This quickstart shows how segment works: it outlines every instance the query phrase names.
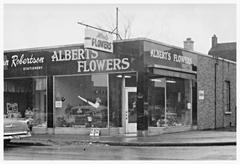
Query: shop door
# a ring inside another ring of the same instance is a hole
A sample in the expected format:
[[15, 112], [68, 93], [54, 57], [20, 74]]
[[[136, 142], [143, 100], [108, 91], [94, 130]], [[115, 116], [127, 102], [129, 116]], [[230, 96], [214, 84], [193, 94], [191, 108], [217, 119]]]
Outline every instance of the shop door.
[[137, 100], [136, 95], [136, 91], [137, 91], [136, 87], [126, 87], [125, 90], [125, 119], [126, 125], [126, 134], [133, 134], [133, 135], [137, 133], [137, 113], [136, 102]]

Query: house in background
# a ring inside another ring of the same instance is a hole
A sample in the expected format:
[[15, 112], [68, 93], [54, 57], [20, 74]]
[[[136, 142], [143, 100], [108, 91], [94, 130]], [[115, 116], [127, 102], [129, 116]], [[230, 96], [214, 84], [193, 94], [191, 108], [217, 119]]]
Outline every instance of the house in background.
[[208, 55], [210, 55], [220, 57], [224, 59], [230, 60], [232, 61], [236, 61], [236, 42], [219, 43], [218, 44], [217, 38], [218, 37], [214, 34], [212, 38], [212, 46], [208, 53]]

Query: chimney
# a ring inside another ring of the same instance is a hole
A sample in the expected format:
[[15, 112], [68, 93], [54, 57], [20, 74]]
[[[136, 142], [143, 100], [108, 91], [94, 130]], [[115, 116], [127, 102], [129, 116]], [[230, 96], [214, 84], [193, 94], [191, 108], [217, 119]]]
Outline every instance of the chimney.
[[218, 44], [216, 35], [214, 34], [212, 38], [212, 48], [217, 46], [217, 44]]
[[188, 50], [193, 51], [193, 50], [194, 46], [193, 48], [194, 44], [193, 46], [194, 43], [195, 42], [190, 39], [192, 38], [187, 38], [185, 42], [184, 40], [184, 49]]

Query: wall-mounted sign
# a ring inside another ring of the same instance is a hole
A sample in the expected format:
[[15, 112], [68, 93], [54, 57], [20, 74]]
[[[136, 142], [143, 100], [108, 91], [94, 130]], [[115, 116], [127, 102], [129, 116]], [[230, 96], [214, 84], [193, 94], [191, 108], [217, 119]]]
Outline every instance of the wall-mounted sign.
[[204, 90], [199, 90], [199, 100], [204, 100]]
[[14, 67], [14, 68], [19, 66], [23, 66], [21, 67], [26, 68], [32, 65], [34, 65], [43, 64], [44, 62], [44, 57], [37, 57], [33, 55], [35, 54], [28, 55], [22, 54], [20, 55], [12, 55], [10, 60], [8, 59], [7, 58], [5, 54], [4, 59], [4, 66], [7, 67], [7, 66]]
[[180, 55], [173, 53], [173, 54], [169, 52], [165, 51], [163, 51], [156, 49], [152, 49], [150, 52], [150, 57], [156, 58], [158, 59], [171, 61], [179, 63], [191, 65], [192, 63], [192, 58], [185, 56]]
[[62, 101], [55, 101], [55, 107], [58, 108], [62, 108]]
[[83, 44], [74, 46], [55, 48], [45, 50], [33, 51], [11, 52], [4, 54], [4, 76], [7, 77], [36, 76], [43, 75], [41, 76], [52, 75], [65, 75], [69, 74], [90, 73], [112, 72], [127, 71], [131, 71], [135, 70], [136, 62], [133, 57], [130, 57], [126, 55], [119, 56], [115, 56], [107, 52], [90, 49], [85, 49]]
[[18, 51], [14, 52], [10, 52], [4, 53], [4, 75], [5, 77], [20, 76], [32, 76], [45, 75], [46, 73], [46, 67], [48, 59], [51, 53], [52, 52], [42, 51]]
[[[65, 49], [67, 50], [62, 50], [54, 51], [53, 55], [51, 56], [52, 62], [71, 62], [71, 65], [76, 65], [76, 70], [74, 71], [78, 73], [85, 72], [83, 73], [92, 72], [100, 72], [115, 71], [126, 70], [130, 68], [130, 63], [129, 58], [107, 58], [105, 59], [101, 56], [100, 56], [98, 51], [91, 50], [87, 49]], [[75, 64], [70, 61], [76, 61]]]
[[86, 28], [85, 31], [85, 39], [84, 44], [85, 48], [87, 48], [109, 52], [113, 53], [113, 38], [112, 34], [105, 32], [97, 30], [89, 29], [91, 28]]

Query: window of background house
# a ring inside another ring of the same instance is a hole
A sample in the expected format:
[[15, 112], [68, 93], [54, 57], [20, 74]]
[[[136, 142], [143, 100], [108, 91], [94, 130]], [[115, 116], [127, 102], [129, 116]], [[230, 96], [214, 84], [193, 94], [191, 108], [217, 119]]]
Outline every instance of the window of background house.
[[225, 105], [226, 111], [231, 111], [231, 107], [230, 98], [231, 98], [230, 95], [230, 81], [225, 81]]

